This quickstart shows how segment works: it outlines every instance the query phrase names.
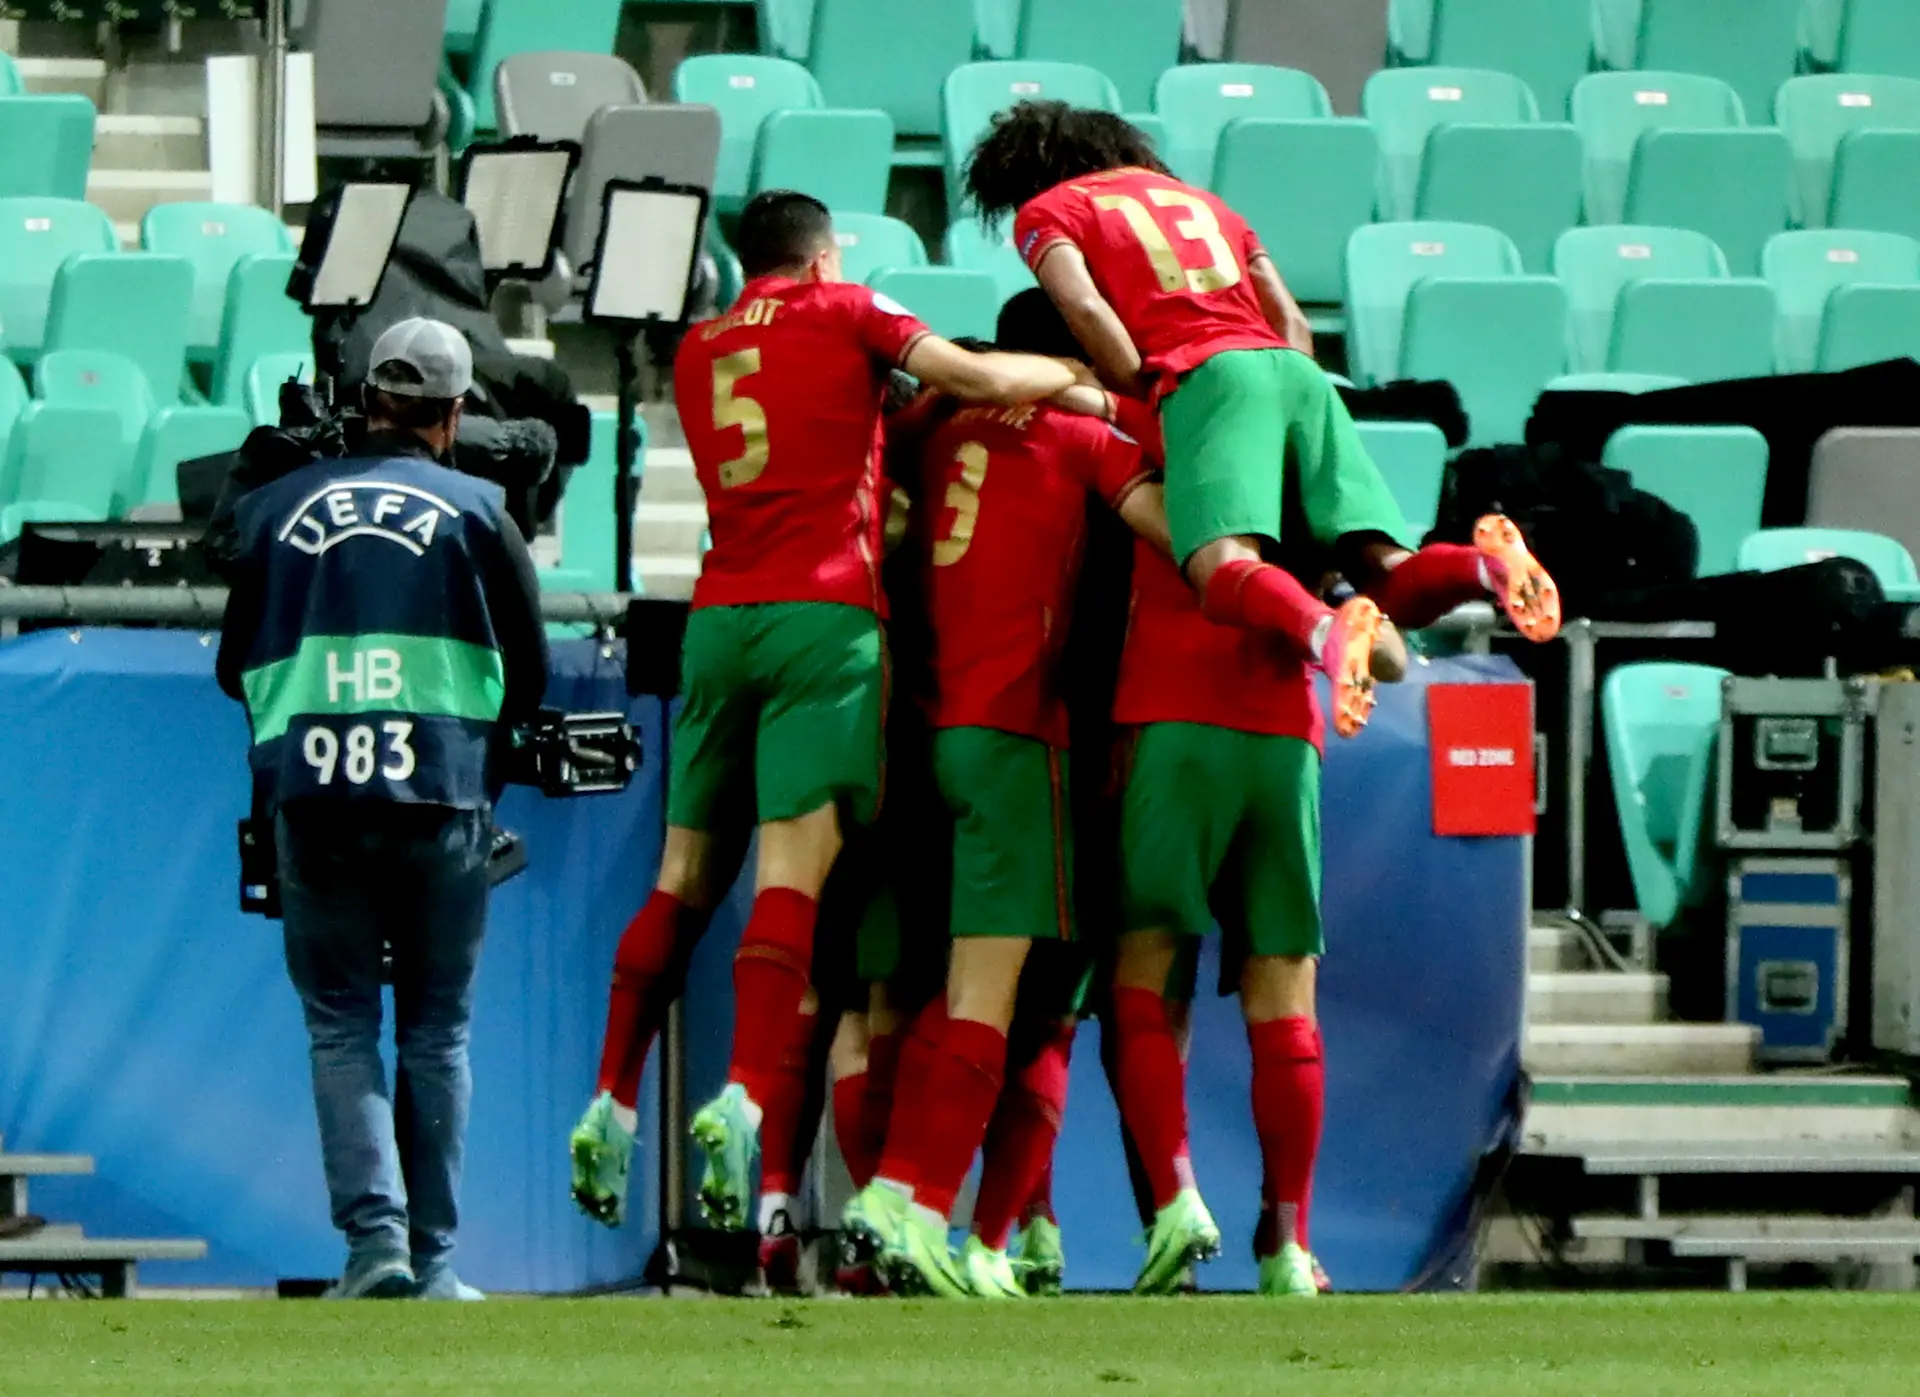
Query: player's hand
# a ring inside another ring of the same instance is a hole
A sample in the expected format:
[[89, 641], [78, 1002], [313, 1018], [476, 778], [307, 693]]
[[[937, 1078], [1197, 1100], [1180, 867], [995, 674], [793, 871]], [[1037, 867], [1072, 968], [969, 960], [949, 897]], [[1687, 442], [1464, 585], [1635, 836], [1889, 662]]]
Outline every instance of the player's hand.
[[1088, 365], [1078, 360], [1063, 358], [1057, 361], [1074, 374], [1076, 386], [1092, 388], [1101, 388], [1102, 384], [1098, 374]]

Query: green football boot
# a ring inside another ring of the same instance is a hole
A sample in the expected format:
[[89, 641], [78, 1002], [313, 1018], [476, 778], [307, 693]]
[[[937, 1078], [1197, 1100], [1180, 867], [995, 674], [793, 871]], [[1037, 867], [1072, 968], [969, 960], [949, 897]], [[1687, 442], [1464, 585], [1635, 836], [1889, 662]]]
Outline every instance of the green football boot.
[[1035, 1296], [1057, 1296], [1061, 1292], [1065, 1266], [1064, 1249], [1060, 1230], [1053, 1218], [1035, 1217], [1027, 1222], [1016, 1236], [1015, 1243], [1018, 1258], [1016, 1269], [1026, 1293]]
[[623, 1224], [634, 1136], [616, 1118], [611, 1093], [603, 1092], [595, 1097], [570, 1135], [571, 1193], [577, 1204], [589, 1217], [613, 1229]]
[[879, 1266], [895, 1294], [938, 1298], [965, 1299], [974, 1294], [955, 1262], [944, 1221], [933, 1221], [909, 1205], [892, 1245], [879, 1257]]
[[689, 1133], [708, 1157], [699, 1193], [702, 1212], [710, 1223], [725, 1231], [745, 1230], [752, 1196], [752, 1167], [759, 1148], [758, 1131], [746, 1113], [747, 1098], [743, 1086], [732, 1082], [713, 1100], [694, 1115]]
[[1259, 1258], [1258, 1293], [1267, 1296], [1313, 1298], [1320, 1293], [1319, 1273], [1315, 1260], [1305, 1249], [1294, 1243], [1287, 1243], [1277, 1255]]
[[1183, 1271], [1194, 1264], [1212, 1259], [1220, 1253], [1221, 1236], [1197, 1189], [1183, 1189], [1169, 1204], [1159, 1210], [1147, 1240], [1148, 1256], [1134, 1287], [1134, 1294], [1157, 1295], [1174, 1293]]
[[958, 1260], [958, 1268], [970, 1294], [981, 1299], [1025, 1299], [1027, 1294], [1016, 1277], [1014, 1265], [1006, 1252], [991, 1249], [977, 1236], [969, 1235], [963, 1244]]
[[903, 1193], [885, 1184], [874, 1181], [847, 1201], [841, 1219], [842, 1268], [851, 1271], [876, 1265], [881, 1256], [895, 1247], [906, 1221], [909, 1204]]

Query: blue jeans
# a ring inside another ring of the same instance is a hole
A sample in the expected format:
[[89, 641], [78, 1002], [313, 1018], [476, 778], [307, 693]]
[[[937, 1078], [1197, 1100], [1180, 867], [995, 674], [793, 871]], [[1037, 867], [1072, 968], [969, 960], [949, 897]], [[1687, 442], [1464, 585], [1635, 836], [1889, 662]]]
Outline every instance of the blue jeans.
[[[282, 811], [276, 824], [285, 947], [290, 977], [300, 997], [309, 1034], [313, 1087], [333, 1224], [345, 1235], [353, 1258], [410, 1256], [416, 1272], [446, 1264], [454, 1244], [471, 1082], [468, 1052], [472, 989], [485, 927], [492, 812], [365, 803], [349, 809], [304, 803]], [[380, 1054], [383, 943], [391, 946], [398, 1074], [391, 1100]]]

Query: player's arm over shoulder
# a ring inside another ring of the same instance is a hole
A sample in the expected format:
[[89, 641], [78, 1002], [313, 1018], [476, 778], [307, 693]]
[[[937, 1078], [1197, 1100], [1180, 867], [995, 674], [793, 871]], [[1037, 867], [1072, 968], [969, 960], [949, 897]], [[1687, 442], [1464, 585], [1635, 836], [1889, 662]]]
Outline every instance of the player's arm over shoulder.
[[930, 332], [911, 344], [902, 367], [924, 384], [965, 401], [1015, 405], [1044, 400], [1072, 386], [1077, 381], [1074, 370], [1061, 361], [1033, 355], [993, 351], [976, 354]]

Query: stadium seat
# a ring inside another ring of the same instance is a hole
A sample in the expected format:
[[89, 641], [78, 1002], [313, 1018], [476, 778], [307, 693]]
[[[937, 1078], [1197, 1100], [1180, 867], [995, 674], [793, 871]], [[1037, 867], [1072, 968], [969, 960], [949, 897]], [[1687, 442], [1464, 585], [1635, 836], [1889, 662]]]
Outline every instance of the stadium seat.
[[85, 199], [94, 140], [95, 108], [85, 97], [69, 94], [0, 96], [0, 198], [25, 197]]
[[1833, 372], [1898, 358], [1920, 359], [1920, 285], [1890, 285], [1858, 284], [1836, 288], [1826, 303], [1815, 366], [1818, 372]]
[[1742, 126], [1745, 120], [1739, 98], [1729, 85], [1718, 79], [1685, 73], [1632, 72], [1595, 74], [1581, 81], [1574, 91], [1572, 112], [1586, 149], [1586, 219], [1591, 224], [1616, 223], [1624, 219], [1630, 168], [1636, 147], [1643, 133], [1668, 128], [1708, 130]]
[[1563, 286], [1552, 277], [1498, 276], [1485, 278], [1440, 277], [1416, 281], [1408, 294], [1397, 378], [1421, 381], [1446, 380], [1457, 390], [1470, 424], [1470, 446], [1523, 442], [1528, 419], [1544, 386], [1566, 368], [1567, 301]]
[[929, 259], [919, 235], [906, 223], [888, 216], [872, 214], [836, 215], [834, 219], [835, 237], [842, 254], [844, 279], [853, 282], [869, 282], [877, 272], [897, 268], [927, 267]]
[[120, 246], [112, 222], [100, 207], [75, 200], [19, 198], [0, 200], [0, 340], [16, 363], [26, 365], [38, 356], [44, 339], [48, 307], [56, 274], [68, 257], [81, 252], [112, 252]]
[[1601, 686], [1602, 721], [1618, 819], [1636, 901], [1641, 915], [1655, 928], [1667, 927], [1707, 892], [1712, 882], [1711, 863], [1699, 858], [1721, 715], [1721, 686], [1727, 671], [1694, 664], [1640, 663], [1618, 666]]
[[1828, 223], [1834, 227], [1886, 231], [1920, 238], [1920, 130], [1871, 130], [1854, 132], [1841, 141], [1837, 156]]
[[1564, 122], [1497, 125], [1459, 124], [1438, 127], [1429, 136], [1421, 169], [1414, 213], [1417, 220], [1468, 222], [1494, 227], [1507, 234], [1519, 249], [1527, 273], [1547, 273], [1555, 241], [1562, 232], [1580, 223], [1583, 199], [1582, 145], [1575, 127]]
[[1835, 45], [1838, 68], [1845, 72], [1886, 74], [1920, 78], [1920, 9], [1909, 0], [1846, 0]]
[[975, 50], [978, 57], [992, 59], [1009, 59], [1017, 56], [1021, 0], [974, 0], [975, 32]]
[[1782, 86], [1776, 101], [1776, 117], [1793, 147], [1796, 163], [1795, 221], [1807, 228], [1827, 227], [1839, 145], [1852, 132], [1877, 129], [1920, 129], [1920, 79], [1836, 74], [1796, 77]]
[[917, 0], [905, 22], [898, 0], [815, 0], [807, 61], [830, 107], [885, 110], [901, 137], [928, 137], [942, 135], [942, 90], [948, 74], [968, 63], [973, 53], [975, 19], [972, 0]]
[[1823, 435], [1813, 450], [1807, 500], [1807, 523], [1813, 526], [1872, 530], [1897, 539], [1912, 553], [1920, 553], [1920, 429], [1838, 428]]
[[1593, 0], [1594, 53], [1597, 64], [1605, 68], [1620, 70], [1636, 68], [1641, 0]]
[[[789, 60], [749, 54], [713, 54], [688, 57], [674, 70], [673, 99], [681, 103], [705, 103], [720, 112], [721, 138], [719, 165], [713, 190], [716, 207], [723, 212], [736, 212], [749, 195], [756, 149], [764, 119], [779, 111], [817, 109], [824, 105], [817, 82], [803, 66]], [[886, 158], [891, 159], [890, 130]]]
[[242, 405], [253, 426], [277, 425], [280, 421], [279, 398], [281, 386], [291, 379], [297, 378], [309, 384], [314, 380], [314, 365], [311, 353], [279, 353], [258, 358], [247, 370]]
[[0, 466], [0, 499], [11, 508], [24, 506], [23, 514], [14, 516], [13, 534], [21, 516], [68, 522], [109, 519], [129, 476], [134, 448], [123, 440], [120, 421], [111, 411], [35, 401], [25, 407], [9, 436], [7, 458]]
[[[1378, 144], [1371, 124], [1355, 117], [1315, 120], [1244, 119], [1230, 123], [1220, 137], [1213, 187], [1218, 195], [1250, 222], [1298, 301], [1311, 304], [1337, 304], [1345, 299], [1347, 249], [1352, 232], [1372, 223], [1377, 195]], [[1313, 190], [1312, 199], [1298, 196], [1301, 189]], [[1275, 178], [1275, 171], [1288, 171], [1286, 178]]]
[[1646, 133], [1638, 143], [1632, 162], [1624, 221], [1631, 224], [1685, 228], [1705, 233], [1720, 246], [1734, 275], [1757, 276], [1765, 242], [1789, 226], [1793, 162], [1788, 139], [1775, 129], [1688, 131], [1670, 129]]
[[1892, 600], [1920, 600], [1920, 576], [1913, 556], [1899, 540], [1876, 531], [1808, 527], [1759, 530], [1742, 542], [1738, 562], [1742, 570], [1773, 571], [1836, 557], [1850, 558], [1868, 567]]
[[1687, 380], [1666, 375], [1603, 372], [1563, 374], [1548, 383], [1545, 392], [1606, 392], [1640, 394], [1687, 386]]
[[1435, 0], [1389, 0], [1386, 19], [1388, 56], [1393, 66], [1416, 66], [1428, 63], [1431, 58], [1432, 26]]
[[1705, 235], [1685, 230], [1631, 226], [1571, 229], [1556, 242], [1552, 269], [1567, 287], [1571, 308], [1570, 321], [1571, 359], [1575, 372], [1590, 373], [1604, 371], [1611, 346], [1616, 305], [1623, 287], [1650, 277], [1692, 279], [1720, 278], [1727, 275], [1725, 257]]
[[1750, 116], [1757, 120], [1770, 110], [1776, 91], [1795, 72], [1799, 47], [1800, 0], [1642, 0], [1635, 68], [1699, 73], [1722, 78], [1732, 85]]
[[949, 196], [949, 214], [957, 216], [960, 209], [959, 176], [969, 156], [997, 113], [1025, 100], [1061, 100], [1076, 106], [1095, 108], [1119, 114], [1123, 108], [1113, 83], [1096, 69], [1073, 63], [1020, 60], [964, 64], [947, 75], [942, 90], [943, 132]]
[[1133, 0], [1117, 5], [1108, 0], [1021, 0], [1016, 56], [1026, 60], [1061, 61], [1091, 66], [1112, 80], [1126, 110], [1147, 110], [1157, 77], [1179, 63], [1184, 14], [1184, 0]]
[[1381, 147], [1380, 211], [1386, 219], [1406, 219], [1412, 216], [1419, 182], [1420, 167], [1430, 133], [1439, 126], [1461, 123], [1524, 123], [1538, 120], [1538, 109], [1532, 94], [1519, 79], [1504, 73], [1452, 68], [1381, 70], [1368, 79], [1362, 95], [1362, 113], [1374, 125]]
[[542, 141], [580, 141], [593, 114], [603, 107], [645, 104], [649, 99], [639, 75], [622, 58], [609, 54], [542, 49], [510, 55], [496, 66], [493, 83], [499, 132], [505, 137], [532, 136]]
[[869, 284], [877, 291], [904, 305], [938, 334], [950, 339], [968, 336], [990, 341], [994, 337], [999, 303], [993, 277], [987, 273], [942, 267], [913, 267], [884, 270], [874, 275]]
[[1762, 274], [1774, 290], [1780, 310], [1776, 347], [1779, 370], [1784, 373], [1811, 372], [1819, 355], [1822, 322], [1831, 294], [1841, 286], [1862, 283], [1889, 285], [1920, 285], [1920, 242], [1897, 234], [1841, 230], [1810, 230], [1780, 234], [1768, 242], [1763, 254]]
[[1830, 71], [1838, 65], [1839, 37], [1845, 0], [1806, 0], [1802, 11], [1801, 30], [1802, 68], [1815, 72]]
[[30, 400], [27, 388], [19, 372], [10, 359], [0, 356], [0, 462], [5, 462], [7, 440], [15, 422]]
[[251, 255], [292, 255], [296, 250], [290, 231], [273, 213], [255, 206], [206, 203], [177, 203], [154, 205], [141, 224], [141, 245], [146, 251], [187, 257], [194, 267], [194, 287], [187, 332], [189, 357], [197, 362], [210, 362], [218, 351], [230, 277], [239, 260]]
[[149, 422], [138, 447], [131, 472], [131, 494], [125, 503], [130, 508], [146, 505], [179, 505], [177, 471], [179, 463], [238, 449], [253, 425], [244, 412], [234, 408], [174, 406], [161, 409]]
[[1302, 71], [1257, 64], [1223, 63], [1174, 66], [1161, 75], [1154, 89], [1153, 108], [1165, 124], [1168, 139], [1161, 155], [1178, 178], [1201, 187], [1214, 187], [1216, 154], [1224, 131], [1233, 123], [1248, 119], [1293, 120], [1323, 119], [1332, 117], [1331, 101], [1318, 79]]
[[1389, 223], [1357, 228], [1348, 241], [1345, 302], [1348, 310], [1348, 356], [1351, 376], [1362, 386], [1372, 386], [1398, 378], [1401, 360], [1401, 333], [1409, 294], [1415, 283], [1428, 278], [1490, 278], [1521, 275], [1520, 256], [1510, 239], [1496, 230], [1465, 224]]
[[1604, 450], [1603, 465], [1628, 472], [1637, 488], [1650, 492], [1691, 518], [1699, 534], [1698, 576], [1715, 576], [1737, 570], [1739, 547], [1760, 525], [1769, 456], [1767, 439], [1751, 427], [1627, 426], [1611, 435]]
[[21, 94], [25, 89], [23, 80], [11, 55], [0, 51], [0, 97], [8, 97]]
[[54, 350], [42, 358], [34, 373], [34, 395], [37, 400], [64, 407], [85, 408], [112, 412], [120, 424], [121, 436], [129, 461], [156, 409], [155, 397], [140, 366], [124, 354], [102, 350]]
[[1157, 153], [1164, 153], [1168, 139], [1165, 123], [1155, 114], [1148, 112], [1123, 113], [1124, 119], [1145, 135]]
[[1616, 309], [1608, 366], [1611, 370], [1680, 376], [1697, 383], [1766, 376], [1773, 374], [1773, 331], [1776, 308], [1771, 290], [1762, 280], [1725, 278], [1694, 280], [1646, 279], [1623, 288]]
[[466, 56], [473, 52], [486, 8], [486, 0], [449, 0], [445, 25], [445, 49], [450, 54]]
[[[323, 0], [293, 14], [293, 46], [311, 57], [314, 151], [323, 160], [395, 160], [417, 165], [437, 160], [453, 125], [452, 104], [438, 89], [446, 65], [443, 2], [395, 4], [390, 0]], [[491, 93], [485, 98], [491, 130]]]
[[1439, 428], [1428, 422], [1359, 421], [1355, 424], [1362, 442], [1386, 482], [1413, 535], [1398, 542], [1417, 548], [1419, 539], [1435, 522], [1448, 453], [1445, 437]]
[[761, 51], [774, 55], [805, 62], [807, 57], [814, 10], [814, 0], [753, 0]]
[[885, 212], [895, 134], [890, 120], [883, 111], [791, 110], [772, 113], [762, 122], [754, 152], [749, 193], [770, 189], [793, 189], [812, 195], [833, 210], [878, 213]]
[[159, 405], [179, 401], [185, 373], [187, 326], [193, 291], [193, 264], [185, 258], [148, 253], [88, 253], [71, 257], [56, 274], [47, 320], [45, 345], [47, 350], [94, 349], [122, 352], [139, 364]]
[[998, 305], [1002, 305], [1013, 296], [1038, 284], [1011, 239], [1011, 233], [1005, 228], [984, 230], [976, 218], [960, 218], [949, 225], [944, 243], [944, 260], [948, 265], [964, 270], [985, 272], [994, 280]]
[[469, 68], [468, 92], [474, 104], [476, 124], [481, 131], [498, 131], [494, 74], [500, 62], [516, 54], [537, 51], [611, 54], [614, 50], [623, 0], [566, 0], [562, 5], [549, 0], [488, 0], [475, 42]]
[[[721, 122], [717, 110], [705, 105], [654, 105], [603, 107], [588, 122], [581, 163], [568, 195], [563, 250], [574, 268], [586, 268], [597, 258], [602, 209], [600, 194], [610, 180], [641, 182], [649, 178], [712, 189], [721, 145]], [[709, 246], [715, 220], [708, 220]]]
[[247, 257], [237, 264], [228, 283], [216, 358], [212, 367], [210, 397], [217, 406], [238, 407], [243, 403], [248, 371], [256, 360], [275, 353], [310, 353], [313, 323], [300, 305], [285, 294], [295, 259], [289, 255]]
[[1588, 70], [1593, 41], [1591, 0], [1533, 0], [1516, 6], [1509, 0], [1432, 0], [1427, 62], [1438, 65], [1509, 72], [1527, 84], [1548, 120], [1563, 120], [1568, 113], [1571, 90]]

